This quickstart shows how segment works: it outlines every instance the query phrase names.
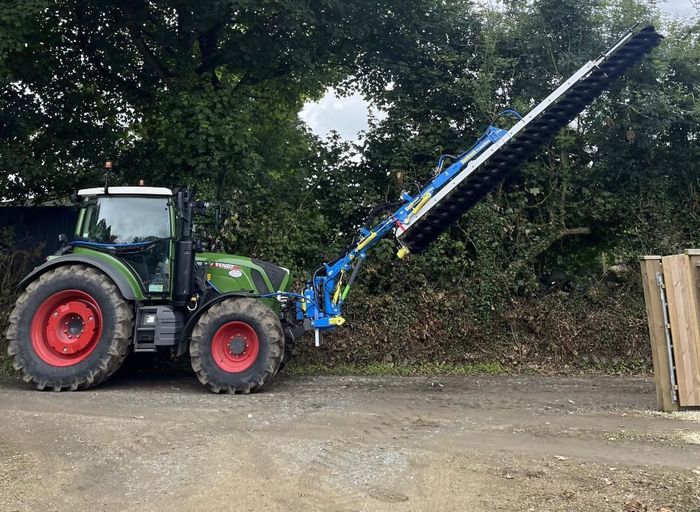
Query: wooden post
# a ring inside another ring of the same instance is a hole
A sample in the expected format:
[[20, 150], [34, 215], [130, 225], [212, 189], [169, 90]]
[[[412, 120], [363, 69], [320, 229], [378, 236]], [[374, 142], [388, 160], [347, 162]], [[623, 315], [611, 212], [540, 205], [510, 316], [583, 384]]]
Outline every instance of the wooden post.
[[690, 257], [686, 254], [662, 257], [662, 262], [668, 302], [669, 319], [673, 343], [673, 355], [676, 371], [679, 405], [683, 407], [694, 406], [700, 406], [700, 355], [698, 351], [700, 347], [700, 303], [694, 274], [691, 270]]
[[662, 273], [661, 256], [643, 256], [641, 260], [641, 269], [644, 293], [647, 311], [649, 333], [650, 337], [653, 367], [658, 406], [660, 410], [668, 412], [678, 410], [678, 402], [674, 403], [671, 374], [671, 364], [666, 337], [663, 308], [657, 283], [657, 274]]
[[[700, 269], [700, 250], [696, 249], [690, 249], [685, 251], [685, 256], [689, 281], [689, 286], [690, 306], [694, 312], [693, 316], [695, 332], [695, 336], [688, 349], [692, 376], [695, 390], [694, 395], [696, 403], [688, 405], [700, 406]], [[684, 405], [682, 401], [680, 405]]]

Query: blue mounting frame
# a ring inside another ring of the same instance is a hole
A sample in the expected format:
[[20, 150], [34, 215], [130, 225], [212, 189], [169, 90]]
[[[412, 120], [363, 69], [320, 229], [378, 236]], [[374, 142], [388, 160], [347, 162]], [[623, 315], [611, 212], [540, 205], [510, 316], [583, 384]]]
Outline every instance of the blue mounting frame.
[[[350, 248], [344, 255], [333, 261], [325, 264], [315, 273], [303, 292], [303, 299], [296, 301], [296, 316], [298, 321], [309, 320], [316, 333], [316, 344], [318, 345], [320, 331], [331, 330], [345, 322], [342, 316], [342, 307], [365, 259], [369, 250], [377, 244], [388, 234], [395, 230], [400, 230], [411, 217], [419, 212], [433, 195], [462, 171], [467, 164], [490, 146], [509, 132], [490, 124], [485, 132], [470, 149], [456, 157], [445, 155], [440, 157], [436, 170], [438, 174], [413, 197], [404, 191], [401, 195], [403, 205], [385, 219], [370, 229], [360, 228], [360, 240]], [[521, 119], [520, 115], [512, 110], [505, 110], [498, 117], [505, 115]], [[408, 254], [408, 249], [402, 246], [397, 255], [401, 258]], [[448, 158], [455, 159], [454, 163], [443, 170], [443, 165]]]

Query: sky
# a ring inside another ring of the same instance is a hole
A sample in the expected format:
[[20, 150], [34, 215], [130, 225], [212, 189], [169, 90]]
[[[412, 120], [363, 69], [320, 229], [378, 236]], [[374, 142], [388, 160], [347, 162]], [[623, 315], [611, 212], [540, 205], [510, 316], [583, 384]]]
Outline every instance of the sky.
[[[361, 95], [357, 94], [346, 97], [338, 97], [331, 88], [326, 93], [319, 101], [307, 103], [300, 114], [301, 119], [305, 121], [314, 133], [323, 138], [332, 130], [337, 131], [341, 137], [346, 140], [357, 141], [359, 133], [368, 128], [368, 116], [369, 112], [381, 119], [382, 112], [372, 108]], [[688, 19], [698, 15], [697, 9], [692, 5], [691, 0], [668, 0], [659, 2], [660, 9], [669, 16]]]

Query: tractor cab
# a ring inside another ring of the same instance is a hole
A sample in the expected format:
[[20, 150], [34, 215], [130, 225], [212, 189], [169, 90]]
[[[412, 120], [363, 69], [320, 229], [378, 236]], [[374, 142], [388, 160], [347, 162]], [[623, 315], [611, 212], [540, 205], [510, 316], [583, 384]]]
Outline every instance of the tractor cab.
[[174, 257], [173, 250], [176, 230], [172, 191], [166, 188], [148, 187], [110, 187], [106, 194], [103, 188], [82, 189], [77, 193], [81, 200], [81, 211], [75, 232], [74, 253], [99, 252], [112, 254], [132, 270], [144, 294], [154, 298], [170, 296], [172, 288], [173, 263]]

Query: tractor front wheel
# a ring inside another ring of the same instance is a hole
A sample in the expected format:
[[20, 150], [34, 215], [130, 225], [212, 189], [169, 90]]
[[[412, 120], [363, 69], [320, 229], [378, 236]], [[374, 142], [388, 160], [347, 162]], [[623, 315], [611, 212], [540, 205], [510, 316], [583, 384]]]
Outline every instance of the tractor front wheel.
[[214, 305], [200, 317], [193, 331], [190, 344], [191, 364], [200, 382], [216, 393], [246, 393], [258, 391], [276, 372], [282, 359], [284, 348], [284, 336], [280, 321], [272, 310], [256, 299], [246, 298], [233, 298]]
[[28, 286], [18, 299], [9, 319], [9, 327], [6, 335], [9, 341], [8, 352], [13, 359], [13, 365], [25, 381], [32, 383], [38, 390], [49, 389], [56, 391], [84, 389], [99, 384], [117, 370], [125, 359], [133, 332], [133, 313], [131, 305], [124, 300], [115, 284], [103, 273], [93, 268], [82, 265], [66, 265], [46, 272]]

